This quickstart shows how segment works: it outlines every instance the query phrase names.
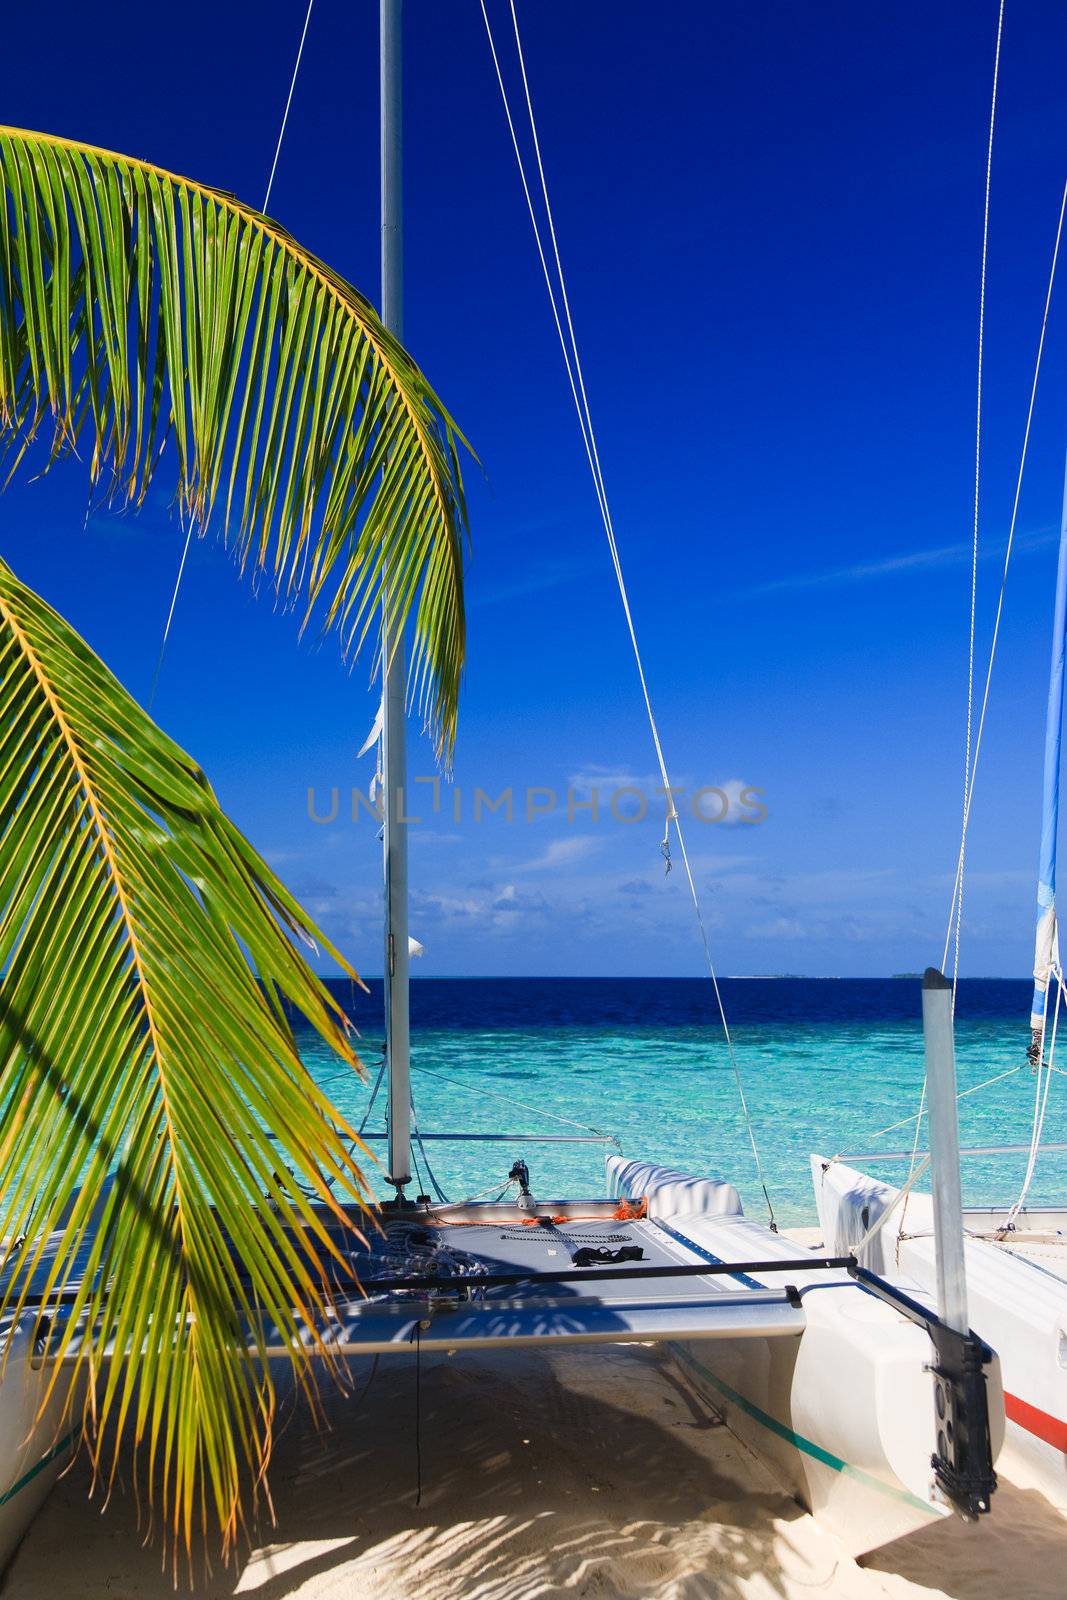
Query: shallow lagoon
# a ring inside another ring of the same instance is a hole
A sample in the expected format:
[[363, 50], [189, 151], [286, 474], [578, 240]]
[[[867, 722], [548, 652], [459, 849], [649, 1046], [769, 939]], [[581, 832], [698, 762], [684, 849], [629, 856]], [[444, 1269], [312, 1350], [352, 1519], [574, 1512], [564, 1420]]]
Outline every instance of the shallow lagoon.
[[[418, 979], [412, 985], [413, 1088], [422, 1131], [506, 1132], [521, 1135], [574, 1132], [550, 1119], [562, 1118], [615, 1135], [625, 1152], [733, 1180], [751, 1216], [765, 1213], [711, 986], [706, 979]], [[911, 1126], [877, 1139], [876, 1131], [917, 1111], [923, 1071], [919, 981], [786, 979], [724, 979], [723, 997], [775, 1211], [785, 1225], [815, 1220], [806, 1160], [810, 1151], [910, 1150]], [[1029, 1139], [1035, 1081], [1025, 1061], [1031, 986], [1027, 981], [968, 979], [959, 984], [956, 1061], [961, 1092], [1022, 1063], [1021, 1070], [960, 1102], [962, 1144], [1024, 1143]], [[514, 1157], [527, 1159], [539, 1198], [602, 1193], [602, 1151], [598, 1146], [517, 1141], [503, 1143], [431, 1144], [426, 1148], [437, 1180], [451, 1199], [503, 1184]], [[964, 1163], [964, 1198], [973, 1202], [1015, 1199], [1026, 1157], [971, 1158]], [[357, 1125], [368, 1104], [369, 1088], [327, 1060], [308, 1033], [299, 1038], [309, 1067]], [[381, 984], [371, 984], [371, 994], [336, 990], [362, 1031], [361, 1053], [373, 1080], [380, 1057]], [[1067, 1193], [1067, 1154], [1039, 1163], [1030, 1199], [1053, 1201]], [[1055, 1078], [1044, 1132], [1047, 1143], [1067, 1141], [1067, 1078]], [[381, 1097], [368, 1128], [383, 1128]], [[887, 1162], [886, 1175], [907, 1169]]]

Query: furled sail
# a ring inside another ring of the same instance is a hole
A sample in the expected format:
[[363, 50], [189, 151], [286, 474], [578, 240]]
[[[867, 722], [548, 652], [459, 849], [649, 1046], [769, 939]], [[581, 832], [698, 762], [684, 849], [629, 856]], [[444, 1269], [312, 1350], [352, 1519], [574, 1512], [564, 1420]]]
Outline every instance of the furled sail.
[[1042, 821], [1034, 973], [1035, 983], [1031, 1015], [1031, 1043], [1028, 1053], [1031, 1063], [1037, 1065], [1042, 1060], [1049, 980], [1059, 969], [1058, 929], [1055, 892], [1060, 783], [1060, 771], [1064, 692], [1065, 649], [1067, 645], [1067, 481], [1065, 477], [1054, 614], [1045, 743]]

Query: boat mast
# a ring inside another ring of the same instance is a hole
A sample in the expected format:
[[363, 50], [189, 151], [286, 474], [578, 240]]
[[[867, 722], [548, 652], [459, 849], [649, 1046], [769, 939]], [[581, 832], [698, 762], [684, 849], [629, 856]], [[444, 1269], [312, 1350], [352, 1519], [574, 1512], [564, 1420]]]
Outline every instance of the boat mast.
[[1065, 473], [1065, 478], [1055, 599], [1045, 743], [1041, 841], [1037, 901], [1037, 922], [1034, 973], [1035, 983], [1031, 1019], [1032, 1038], [1029, 1053], [1032, 1064], [1038, 1065], [1042, 1058], [1047, 989], [1052, 966], [1058, 962], [1058, 933], [1055, 900], [1061, 749], [1064, 697], [1065, 645], [1067, 641], [1067, 477]]
[[[388, 1090], [388, 1181], [396, 1187], [398, 1200], [411, 1177], [410, 1116], [408, 889], [408, 849], [405, 805], [406, 775], [406, 664], [402, 629], [393, 627], [389, 614], [391, 600], [387, 586], [383, 601], [383, 766], [385, 917], [384, 996]], [[403, 336], [402, 105], [402, 0], [380, 0], [381, 315], [385, 328], [400, 340]]]
[[922, 1001], [926, 1071], [929, 1100], [929, 1128], [938, 1310], [947, 1325], [965, 1336], [969, 1331], [961, 1185], [955, 1060], [954, 1056], [953, 985], [938, 969], [928, 968], [923, 978]]

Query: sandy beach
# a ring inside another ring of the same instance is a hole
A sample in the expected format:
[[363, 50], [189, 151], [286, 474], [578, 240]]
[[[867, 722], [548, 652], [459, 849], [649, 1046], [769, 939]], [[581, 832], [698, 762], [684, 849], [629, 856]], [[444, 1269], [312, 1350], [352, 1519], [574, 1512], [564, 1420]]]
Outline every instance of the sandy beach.
[[[422, 1360], [422, 1498], [416, 1505], [415, 1364], [408, 1356], [382, 1362], [368, 1389], [329, 1404], [330, 1431], [319, 1436], [301, 1410], [291, 1411], [271, 1475], [277, 1519], [235, 1568], [197, 1585], [202, 1600], [241, 1595], [271, 1600], [532, 1600], [548, 1597], [786, 1600], [813, 1593], [867, 1600], [880, 1596], [996, 1600], [1008, 1592], [1036, 1600], [1062, 1596], [1067, 1523], [1039, 1494], [1005, 1478], [992, 1516], [976, 1530], [949, 1521], [883, 1549], [859, 1566], [771, 1478], [687, 1386], [664, 1351], [634, 1346]], [[175, 1593], [155, 1548], [142, 1548], [132, 1496], [120, 1493], [104, 1515], [87, 1499], [88, 1473], [80, 1463], [60, 1482], [9, 1570], [1, 1600], [160, 1600]]]

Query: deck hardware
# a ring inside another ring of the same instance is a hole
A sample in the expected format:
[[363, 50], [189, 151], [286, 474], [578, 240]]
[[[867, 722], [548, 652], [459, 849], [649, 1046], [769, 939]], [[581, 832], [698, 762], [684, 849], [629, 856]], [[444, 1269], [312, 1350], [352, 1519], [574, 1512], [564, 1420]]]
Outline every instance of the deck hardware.
[[994, 1360], [992, 1349], [972, 1331], [962, 1333], [902, 1291], [855, 1262], [849, 1270], [857, 1282], [928, 1332], [937, 1356], [930, 1369], [934, 1376], [937, 1447], [931, 1459], [939, 1491], [960, 1516], [969, 1521], [989, 1511], [997, 1480], [993, 1465], [985, 1368]]

